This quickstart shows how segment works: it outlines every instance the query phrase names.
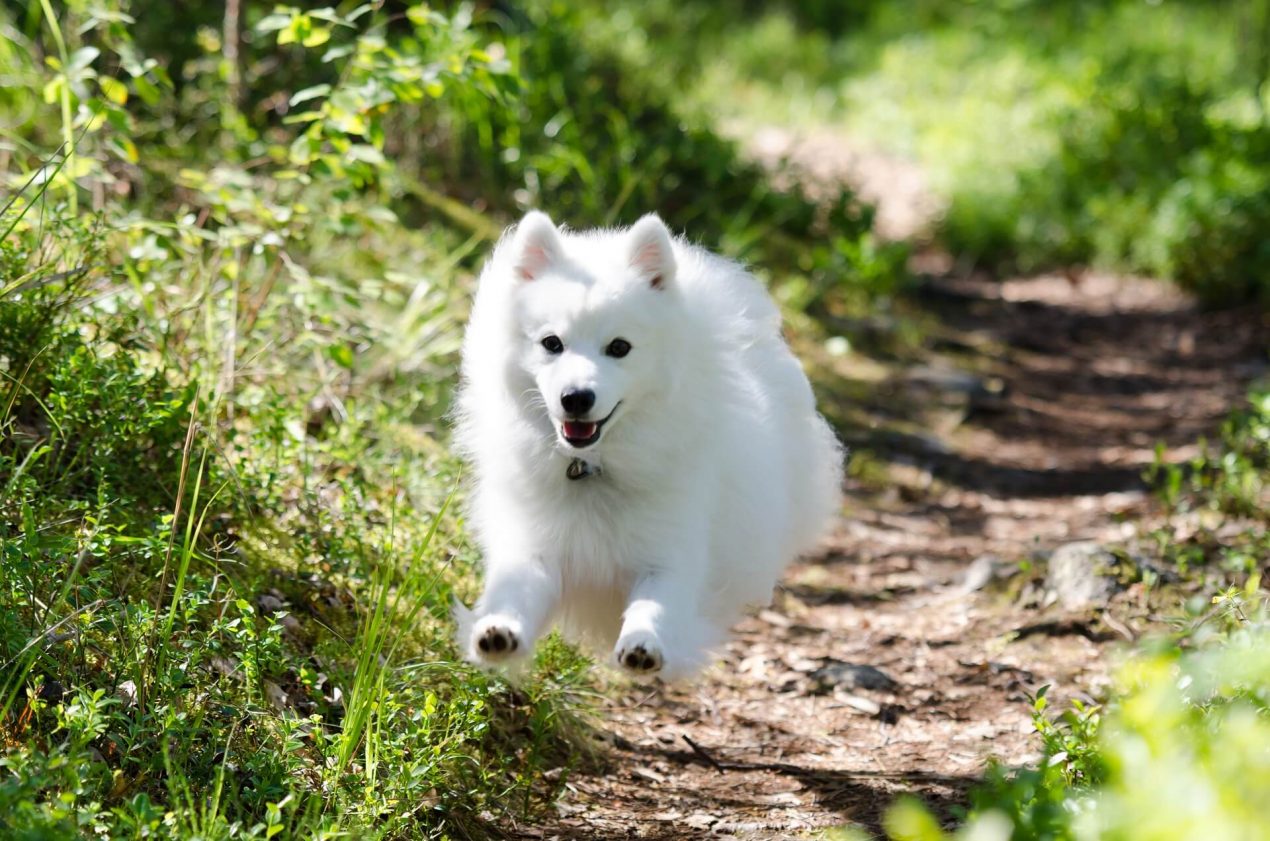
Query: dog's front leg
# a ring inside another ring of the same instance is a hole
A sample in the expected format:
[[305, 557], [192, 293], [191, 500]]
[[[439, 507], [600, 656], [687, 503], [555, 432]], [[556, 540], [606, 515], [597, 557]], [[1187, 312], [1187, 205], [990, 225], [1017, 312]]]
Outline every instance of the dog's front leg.
[[538, 557], [487, 563], [486, 586], [473, 612], [472, 621], [462, 623], [460, 642], [465, 648], [469, 661], [490, 664], [528, 655], [558, 603], [560, 592], [559, 575]]
[[700, 564], [687, 563], [681, 566], [669, 567], [648, 573], [635, 585], [624, 613], [621, 633], [613, 652], [617, 665], [634, 674], [661, 673], [667, 680], [690, 673], [701, 666], [710, 646], [717, 641], [709, 623], [699, 614], [702, 583]]

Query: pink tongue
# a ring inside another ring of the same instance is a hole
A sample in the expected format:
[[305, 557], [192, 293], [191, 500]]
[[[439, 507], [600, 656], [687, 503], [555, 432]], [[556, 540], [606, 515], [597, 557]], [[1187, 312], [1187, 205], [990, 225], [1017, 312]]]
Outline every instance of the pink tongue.
[[563, 423], [563, 430], [564, 434], [567, 438], [583, 440], [592, 437], [597, 429], [597, 424], [592, 422], [567, 421]]

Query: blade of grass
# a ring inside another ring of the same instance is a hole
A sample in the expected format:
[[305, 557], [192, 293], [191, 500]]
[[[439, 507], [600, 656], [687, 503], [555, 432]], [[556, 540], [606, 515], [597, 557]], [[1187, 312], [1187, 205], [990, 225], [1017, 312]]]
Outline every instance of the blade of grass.
[[[178, 481], [178, 487], [159, 587], [155, 597], [154, 611], [156, 618], [160, 611], [167, 586], [176, 534], [182, 511], [189, 471], [190, 461], [196, 431], [198, 426], [197, 413], [201, 388], [196, 389], [190, 404], [190, 416], [182, 451], [182, 459]], [[138, 701], [140, 709], [145, 710], [149, 694], [150, 669], [156, 659], [156, 648], [159, 626], [154, 622], [145, 648], [151, 655], [143, 659], [138, 684]]]
[[[70, 59], [60, 25], [49, 0], [39, 0], [39, 4], [57, 47], [61, 63], [62, 79], [59, 96], [62, 122], [63, 144], [67, 151], [58, 169], [68, 161], [75, 157], [76, 142], [73, 132], [73, 121], [70, 97], [70, 80], [69, 75]], [[73, 181], [69, 191], [70, 210], [73, 215], [78, 213], [78, 196]]]
[[[0, 211], [0, 217], [4, 216], [31, 186], [53, 159], [60, 155], [66, 147], [64, 142], [42, 163], [40, 167], [36, 168], [23, 186], [13, 194]], [[6, 239], [20, 220], [23, 214], [19, 215], [5, 232], [0, 236], [0, 240]], [[45, 179], [46, 184], [50, 179]], [[64, 157], [61, 161], [64, 165]]]
[[[375, 711], [383, 698], [389, 666], [402, 638], [398, 637], [385, 651], [388, 629], [387, 615], [397, 613], [396, 607], [406, 598], [414, 600], [401, 626], [407, 627], [418, 615], [423, 603], [422, 595], [424, 588], [410, 586], [409, 577], [399, 586], [390, 600], [392, 565], [381, 563], [376, 572], [372, 591], [375, 595], [375, 605], [358, 638], [357, 661], [343, 728], [339, 741], [336, 769], [338, 773], [347, 767], [372, 722]], [[428, 531], [420, 542], [416, 557], [421, 557], [433, 540], [455, 494], [454, 489], [433, 518]], [[373, 754], [367, 754], [369, 760], [373, 762]]]

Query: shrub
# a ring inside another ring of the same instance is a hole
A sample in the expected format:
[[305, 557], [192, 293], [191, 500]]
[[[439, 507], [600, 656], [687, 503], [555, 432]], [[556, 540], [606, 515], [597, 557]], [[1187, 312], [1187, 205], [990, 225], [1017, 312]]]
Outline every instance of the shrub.
[[986, 257], [1013, 261], [1030, 270], [1070, 262], [1093, 262], [1171, 277], [1212, 304], [1233, 304], [1264, 299], [1270, 274], [1270, 247], [1262, 233], [1270, 216], [1269, 124], [1235, 120], [1231, 115], [1251, 106], [1247, 101], [1189, 78], [1183, 68], [1169, 63], [1166, 54], [1132, 54], [1106, 65], [1080, 97], [1081, 109], [1060, 115], [1058, 152], [1052, 160], [1020, 174], [1019, 191], [1010, 204], [1015, 215], [1012, 238]]

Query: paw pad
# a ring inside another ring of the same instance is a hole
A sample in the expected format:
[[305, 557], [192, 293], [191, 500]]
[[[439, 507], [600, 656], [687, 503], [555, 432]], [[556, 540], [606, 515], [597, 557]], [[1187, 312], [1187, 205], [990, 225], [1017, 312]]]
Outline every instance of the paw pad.
[[638, 644], [623, 651], [618, 660], [626, 669], [637, 672], [651, 672], [659, 670], [662, 665], [661, 655], [657, 652], [648, 650], [643, 644]]
[[496, 656], [515, 652], [519, 646], [519, 641], [516, 635], [508, 629], [494, 625], [487, 628], [480, 636], [477, 641], [477, 647], [483, 654]]

